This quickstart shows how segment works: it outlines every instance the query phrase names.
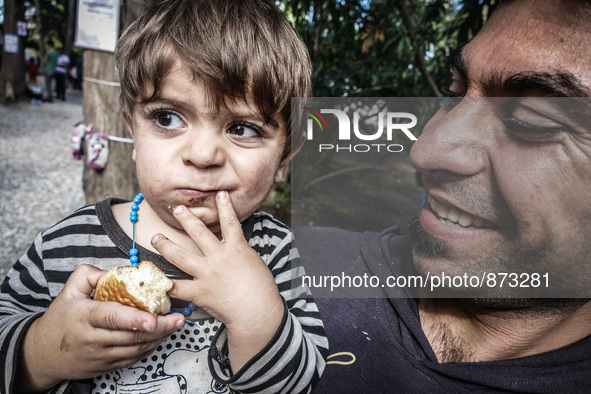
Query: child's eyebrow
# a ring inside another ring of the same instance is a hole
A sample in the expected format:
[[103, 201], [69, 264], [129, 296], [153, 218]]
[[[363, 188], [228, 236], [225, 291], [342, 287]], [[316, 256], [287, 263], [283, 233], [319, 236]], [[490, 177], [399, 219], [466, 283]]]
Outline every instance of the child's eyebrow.
[[280, 126], [276, 119], [266, 119], [259, 114], [260, 113], [250, 112], [246, 112], [242, 113], [238, 112], [233, 112], [237, 115], [242, 118], [247, 119], [255, 119], [259, 122], [263, 124], [267, 125], [273, 128], [279, 128]]
[[165, 105], [168, 106], [176, 108], [189, 108], [190, 106], [185, 103], [185, 102], [171, 98], [164, 97], [158, 96], [154, 96], [156, 97], [151, 97], [141, 102], [142, 105], [155, 104]]
[[[262, 123], [274, 128], [279, 128], [280, 126], [276, 118], [265, 119], [259, 112], [252, 110], [254, 109], [240, 111], [230, 107], [230, 108], [224, 105], [223, 108], [225, 108], [231, 113], [239, 118], [246, 119], [254, 119], [261, 123]], [[182, 110], [191, 110], [193, 106], [183, 101], [167, 97], [156, 96], [145, 100], [140, 103], [143, 105], [148, 105], [152, 104], [157, 105], [161, 105]], [[220, 114], [220, 108], [210, 105], [206, 113], [210, 116], [214, 116]], [[205, 112], [204, 108], [200, 108], [200, 112]]]

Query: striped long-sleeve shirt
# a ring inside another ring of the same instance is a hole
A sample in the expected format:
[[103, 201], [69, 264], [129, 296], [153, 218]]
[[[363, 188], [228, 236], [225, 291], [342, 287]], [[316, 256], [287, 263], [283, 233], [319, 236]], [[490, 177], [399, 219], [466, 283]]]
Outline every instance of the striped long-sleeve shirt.
[[[282, 322], [276, 334], [263, 350], [233, 375], [229, 368], [226, 331], [223, 325], [199, 308], [189, 317], [197, 322], [194, 326], [186, 326], [174, 333], [149, 356], [130, 367], [84, 381], [67, 381], [56, 386], [50, 391], [55, 393], [78, 392], [106, 392], [219, 393], [234, 392], [291, 393], [310, 392], [312, 387], [324, 370], [328, 344], [322, 323], [315, 304], [306, 290], [299, 287], [303, 273], [297, 252], [292, 246], [292, 234], [289, 229], [266, 213], [258, 212], [243, 222], [243, 230], [250, 245], [261, 257], [271, 271], [286, 306]], [[123, 201], [110, 199], [94, 205], [82, 208], [56, 225], [38, 235], [28, 252], [17, 261], [0, 288], [0, 359], [5, 360], [1, 392], [12, 393], [18, 360], [20, 345], [29, 325], [45, 311], [64, 286], [72, 271], [82, 264], [90, 264], [102, 269], [129, 264], [129, 253], [132, 241], [115, 222], [110, 205]], [[168, 262], [161, 256], [137, 245], [142, 260], [151, 260], [172, 279], [186, 279], [190, 277]]]

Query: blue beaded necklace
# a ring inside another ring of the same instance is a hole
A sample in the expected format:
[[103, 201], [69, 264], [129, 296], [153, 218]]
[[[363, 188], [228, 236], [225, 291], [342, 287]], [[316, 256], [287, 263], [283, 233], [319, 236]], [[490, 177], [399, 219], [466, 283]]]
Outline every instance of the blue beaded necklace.
[[[129, 259], [132, 266], [136, 267], [139, 263], [138, 250], [136, 247], [136, 237], [135, 226], [138, 219], [139, 204], [143, 201], [144, 197], [142, 193], [140, 193], [135, 196], [131, 208], [130, 217], [130, 221], [132, 224], [132, 249], [129, 251], [130, 257]], [[193, 302], [190, 302], [186, 308], [180, 309], [173, 309], [171, 308], [168, 314], [176, 313], [180, 313], [187, 317], [194, 311], [198, 308]], [[196, 323], [192, 320], [186, 319], [186, 323], [193, 325]]]

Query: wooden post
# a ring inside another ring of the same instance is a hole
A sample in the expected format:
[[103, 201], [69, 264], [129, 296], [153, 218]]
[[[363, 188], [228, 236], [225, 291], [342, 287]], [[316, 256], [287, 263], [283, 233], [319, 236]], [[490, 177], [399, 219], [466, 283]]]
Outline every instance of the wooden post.
[[[26, 93], [24, 50], [26, 37], [18, 36], [18, 46], [17, 53], [11, 53], [3, 52], [0, 70], [0, 99], [5, 100], [15, 100]], [[4, 4], [4, 34], [10, 34], [17, 35], [17, 21], [25, 21], [24, 14], [24, 3], [20, 0], [6, 0]], [[7, 46], [6, 41], [3, 46]]]
[[[113, 53], [85, 49], [83, 59], [84, 69], [83, 96], [84, 120], [86, 124], [92, 124], [94, 130], [100, 133], [117, 137], [130, 138], [123, 119], [119, 102], [120, 88], [112, 85], [119, 82]], [[93, 204], [107, 197], [119, 197], [131, 200], [139, 192], [135, 164], [132, 159], [133, 145], [115, 141], [110, 141], [109, 147], [110, 151], [108, 162], [104, 170], [98, 172], [85, 166], [83, 177], [84, 190], [87, 204]], [[123, 2], [121, 18], [122, 30], [136, 19], [143, 6], [143, 1]]]
[[[120, 88], [108, 83], [119, 82], [113, 54], [94, 50], [85, 50], [83, 59], [84, 65], [84, 77], [92, 79], [83, 81], [83, 96], [84, 118], [86, 125], [91, 124], [96, 132], [112, 136], [128, 138], [130, 137], [121, 114], [121, 108], [119, 102]], [[110, 141], [108, 162], [104, 170], [98, 172], [85, 165], [83, 179], [85, 197], [88, 204], [95, 203], [109, 196], [130, 199], [139, 191], [135, 169], [135, 165], [132, 159], [133, 145], [121, 142]]]

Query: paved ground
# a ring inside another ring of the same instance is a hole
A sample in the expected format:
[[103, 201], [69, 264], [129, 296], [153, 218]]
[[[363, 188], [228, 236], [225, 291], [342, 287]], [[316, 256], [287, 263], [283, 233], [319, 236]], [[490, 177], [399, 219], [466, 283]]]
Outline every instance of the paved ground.
[[71, 153], [70, 134], [75, 122], [83, 119], [82, 100], [82, 92], [69, 90], [67, 94], [67, 101], [58, 100], [51, 103], [32, 104], [28, 102], [20, 102], [6, 105], [0, 103], [0, 282], [14, 262], [27, 251], [37, 233], [47, 228], [78, 208], [84, 205], [84, 196], [82, 188], [82, 163], [74, 160]]

